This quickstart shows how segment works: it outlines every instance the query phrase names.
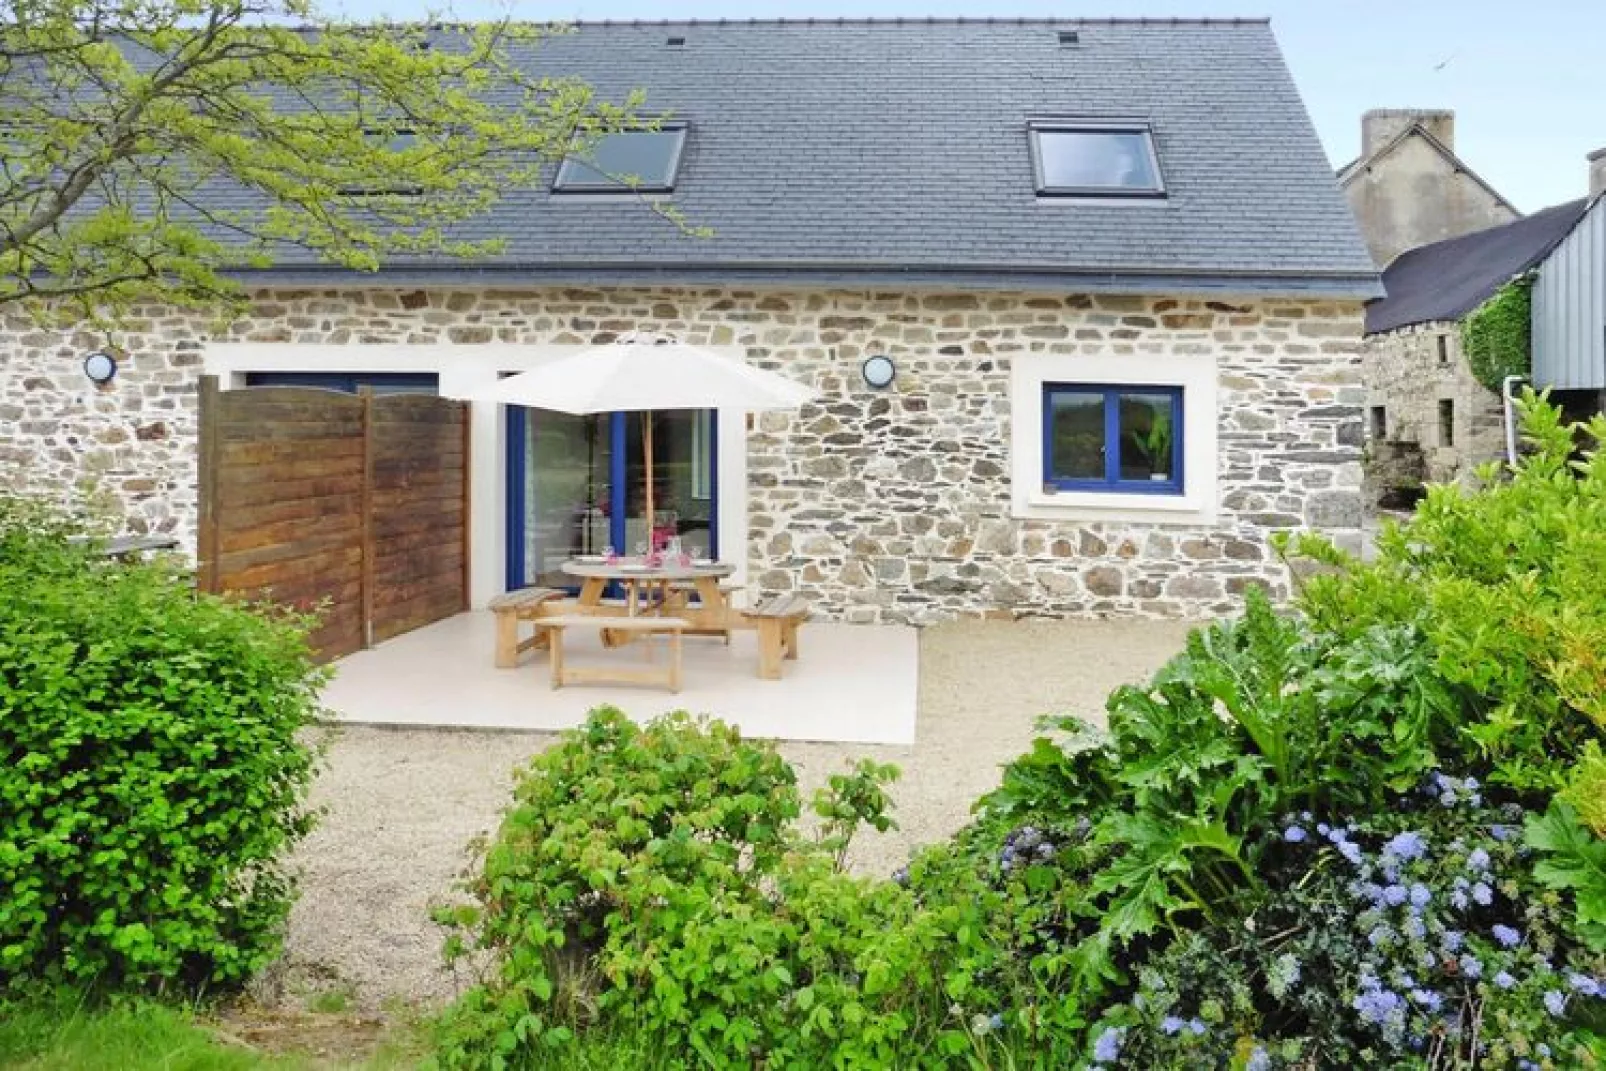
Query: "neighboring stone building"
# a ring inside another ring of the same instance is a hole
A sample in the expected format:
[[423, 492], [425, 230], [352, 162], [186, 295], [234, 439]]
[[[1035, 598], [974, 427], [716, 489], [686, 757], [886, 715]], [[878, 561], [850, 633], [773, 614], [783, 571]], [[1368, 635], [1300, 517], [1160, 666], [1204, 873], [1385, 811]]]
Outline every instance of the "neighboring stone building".
[[1362, 145], [1360, 157], [1339, 169], [1338, 177], [1375, 262], [1383, 268], [1407, 250], [1514, 221], [1522, 214], [1454, 153], [1455, 115], [1448, 110], [1375, 109], [1362, 116]]
[[[1277, 529], [1317, 528], [1358, 547], [1361, 521], [1361, 312], [1378, 280], [1264, 21], [852, 21], [585, 25], [542, 46], [543, 73], [577, 73], [611, 95], [638, 85], [681, 125], [660, 177], [667, 197], [715, 237], [691, 238], [661, 223], [632, 197], [563, 188], [511, 191], [484, 226], [509, 238], [507, 256], [474, 264], [411, 264], [361, 276], [314, 263], [288, 263], [241, 278], [253, 294], [250, 315], [217, 333], [197, 314], [147, 307], [113, 335], [123, 368], [108, 390], [89, 387], [78, 362], [104, 338], [44, 330], [12, 317], [0, 328], [0, 471], [11, 484], [61, 491], [90, 479], [127, 505], [136, 526], [194, 538], [197, 375], [211, 371], [233, 390], [287, 381], [464, 394], [566, 347], [648, 330], [727, 350], [815, 387], [820, 398], [796, 413], [668, 415], [657, 448], [667, 495], [714, 552], [737, 563], [750, 594], [800, 589], [827, 615], [854, 621], [928, 621], [977, 613], [1211, 615], [1229, 611], [1251, 584], [1287, 594], [1287, 576], [1267, 542]], [[638, 504], [633, 498], [636, 422], [474, 406], [470, 578], [475, 601], [536, 578], [542, 562], [604, 539], [628, 546]], [[876, 390], [860, 372], [872, 354], [895, 361], [896, 381]]]
[[1374, 487], [1380, 495], [1416, 480], [1443, 482], [1466, 477], [1478, 464], [1505, 456], [1504, 400], [1474, 377], [1462, 352], [1462, 321], [1510, 281], [1536, 269], [1583, 217], [1588, 200], [1579, 200], [1538, 212], [1515, 222], [1412, 250], [1397, 258], [1382, 275], [1388, 296], [1367, 306], [1365, 354], [1369, 446]]

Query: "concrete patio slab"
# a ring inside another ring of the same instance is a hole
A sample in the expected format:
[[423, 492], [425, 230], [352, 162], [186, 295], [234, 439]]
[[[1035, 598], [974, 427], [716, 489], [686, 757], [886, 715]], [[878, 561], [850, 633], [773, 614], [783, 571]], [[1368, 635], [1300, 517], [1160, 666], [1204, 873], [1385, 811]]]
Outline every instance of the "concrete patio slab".
[[[484, 728], [551, 731], [577, 726], [596, 705], [613, 704], [642, 720], [676, 709], [711, 715], [739, 726], [747, 737], [875, 744], [912, 744], [915, 740], [919, 658], [917, 629], [901, 626], [863, 626], [824, 622], [805, 624], [800, 635], [800, 659], [785, 663], [781, 681], [758, 680], [756, 633], [736, 632], [729, 647], [716, 638], [688, 637], [684, 639], [684, 682], [678, 695], [659, 689], [603, 685], [549, 687], [549, 663], [544, 651], [524, 656], [516, 669], [497, 670], [493, 664], [494, 615], [481, 611], [461, 614], [342, 659], [322, 698], [338, 722], [417, 727]], [[571, 630], [564, 644], [568, 664], [640, 665], [646, 661], [639, 644], [611, 650], [601, 647], [599, 630]], [[656, 658], [667, 657], [660, 640]]]

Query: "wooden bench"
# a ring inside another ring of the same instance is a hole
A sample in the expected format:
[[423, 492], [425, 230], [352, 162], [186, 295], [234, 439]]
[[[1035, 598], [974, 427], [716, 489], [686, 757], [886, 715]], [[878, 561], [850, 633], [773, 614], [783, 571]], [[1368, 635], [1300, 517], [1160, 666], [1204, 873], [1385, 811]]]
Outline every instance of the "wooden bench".
[[[602, 683], [655, 685], [666, 687], [673, 693], [678, 693], [681, 683], [681, 635], [689, 623], [681, 618], [653, 616], [628, 617], [581, 614], [544, 616], [534, 620], [535, 626], [549, 637], [552, 688], [557, 689], [566, 684]], [[669, 659], [666, 667], [567, 666], [564, 661], [563, 640], [564, 631], [570, 628], [593, 628], [605, 631], [633, 633], [643, 636], [665, 635], [669, 637]]]
[[759, 646], [759, 678], [770, 680], [780, 679], [782, 674], [782, 660], [796, 660], [798, 656], [798, 632], [801, 625], [810, 615], [810, 606], [807, 600], [797, 595], [781, 595], [769, 599], [746, 611], [745, 616], [753, 621], [757, 630]]
[[487, 606], [496, 616], [495, 666], [499, 668], [514, 668], [520, 653], [545, 645], [546, 635], [538, 630], [530, 637], [521, 641], [519, 637], [519, 622], [534, 621], [547, 601], [564, 598], [566, 594], [559, 590], [540, 587], [532, 587], [506, 593], [490, 599]]

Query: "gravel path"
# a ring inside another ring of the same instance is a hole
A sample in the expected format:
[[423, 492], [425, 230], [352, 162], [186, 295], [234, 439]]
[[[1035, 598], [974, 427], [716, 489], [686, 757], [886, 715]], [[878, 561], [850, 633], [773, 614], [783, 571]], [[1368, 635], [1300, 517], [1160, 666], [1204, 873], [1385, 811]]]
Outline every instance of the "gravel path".
[[[449, 895], [471, 837], [491, 831], [509, 797], [512, 770], [554, 740], [546, 734], [353, 728], [341, 731], [313, 795], [327, 817], [302, 848], [303, 896], [292, 914], [286, 960], [264, 980], [261, 996], [271, 1001], [301, 1003], [313, 992], [348, 989], [362, 1008], [436, 1003], [455, 992], [455, 983], [440, 967], [441, 934], [428, 918], [429, 905]], [[864, 873], [888, 873], [906, 858], [911, 847], [946, 837], [966, 822], [971, 801], [997, 783], [998, 767], [1027, 749], [1036, 716], [1051, 712], [1101, 717], [1106, 694], [1116, 685], [1145, 679], [1181, 646], [1189, 626], [1175, 622], [1123, 621], [959, 622], [922, 630], [920, 649], [920, 692], [917, 741], [912, 747], [783, 743], [779, 749], [797, 767], [805, 797], [830, 774], [860, 756], [897, 764], [904, 774], [893, 787], [899, 830], [858, 840], [850, 863]]]

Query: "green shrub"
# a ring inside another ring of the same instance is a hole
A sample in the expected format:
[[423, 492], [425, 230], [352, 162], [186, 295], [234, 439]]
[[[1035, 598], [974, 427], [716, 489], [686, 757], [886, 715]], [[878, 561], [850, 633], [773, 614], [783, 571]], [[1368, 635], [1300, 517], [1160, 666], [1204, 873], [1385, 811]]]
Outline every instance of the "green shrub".
[[977, 804], [981, 822], [993, 835], [978, 842], [1007, 866], [1010, 833], [1024, 825], [1050, 829], [1061, 850], [1052, 861], [1065, 893], [1050, 916], [1057, 921], [1049, 938], [1065, 947], [1077, 993], [1087, 997], [1120, 980], [1120, 949], [1165, 930], [1172, 935], [1250, 912], [1268, 893], [1259, 862], [1263, 835], [1282, 813], [1314, 808], [1326, 813], [1383, 809], [1392, 794], [1414, 786], [1435, 763], [1434, 740], [1451, 732], [1454, 704], [1432, 669], [1419, 635], [1407, 627], [1381, 625], [1341, 639], [1324, 636], [1277, 614], [1261, 594], [1251, 593], [1243, 619], [1195, 631], [1183, 652], [1146, 687], [1123, 687], [1109, 697], [1109, 731], [1101, 734], [1072, 719], [1051, 719], [1048, 726], [1069, 738], [1042, 737], [1029, 754], [1005, 769], [1002, 786]]
[[121, 566], [67, 541], [74, 526], [21, 501], [0, 502], [0, 713], [0, 989], [26, 982], [136, 989], [235, 984], [247, 978], [274, 956], [293, 891], [284, 853], [307, 831], [312, 818], [302, 804], [314, 769], [314, 751], [298, 736], [315, 715], [322, 673], [311, 660], [300, 621], [274, 620], [210, 596], [198, 596], [165, 565]]
[[965, 987], [943, 976], [951, 956], [983, 943], [978, 905], [946, 901], [929, 909], [897, 883], [845, 876], [838, 866], [855, 829], [890, 827], [882, 786], [896, 771], [866, 763], [833, 778], [813, 802], [820, 829], [807, 838], [795, 827], [802, 810], [793, 772], [769, 744], [745, 741], [731, 728], [674, 715], [640, 728], [616, 710], [602, 708], [519, 775], [513, 805], [467, 888], [474, 903], [438, 912], [453, 930], [448, 956], [485, 956], [484, 977], [441, 1018], [441, 1061], [448, 1067], [559, 1065], [592, 1034], [646, 1039], [677, 1066], [940, 1066], [986, 1042], [952, 996]]
[[[1433, 655], [1433, 672], [1458, 694], [1456, 731], [1437, 741], [1445, 768], [1460, 770], [1488, 769], [1489, 780], [1538, 800], [1563, 785], [1588, 741], [1606, 733], [1606, 554], [1606, 459], [1594, 450], [1606, 436], [1606, 418], [1579, 429], [1562, 423], [1559, 412], [1529, 393], [1521, 405], [1528, 453], [1511, 479], [1502, 478], [1497, 465], [1482, 469], [1483, 487], [1473, 492], [1455, 485], [1433, 486], [1414, 517], [1404, 525], [1386, 524], [1377, 540], [1377, 560], [1364, 564], [1348, 559], [1316, 536], [1293, 541], [1296, 551], [1339, 568], [1306, 581], [1297, 605], [1317, 629], [1348, 637], [1380, 626], [1419, 629]], [[1582, 462], [1571, 459], [1579, 435], [1594, 443]]]

